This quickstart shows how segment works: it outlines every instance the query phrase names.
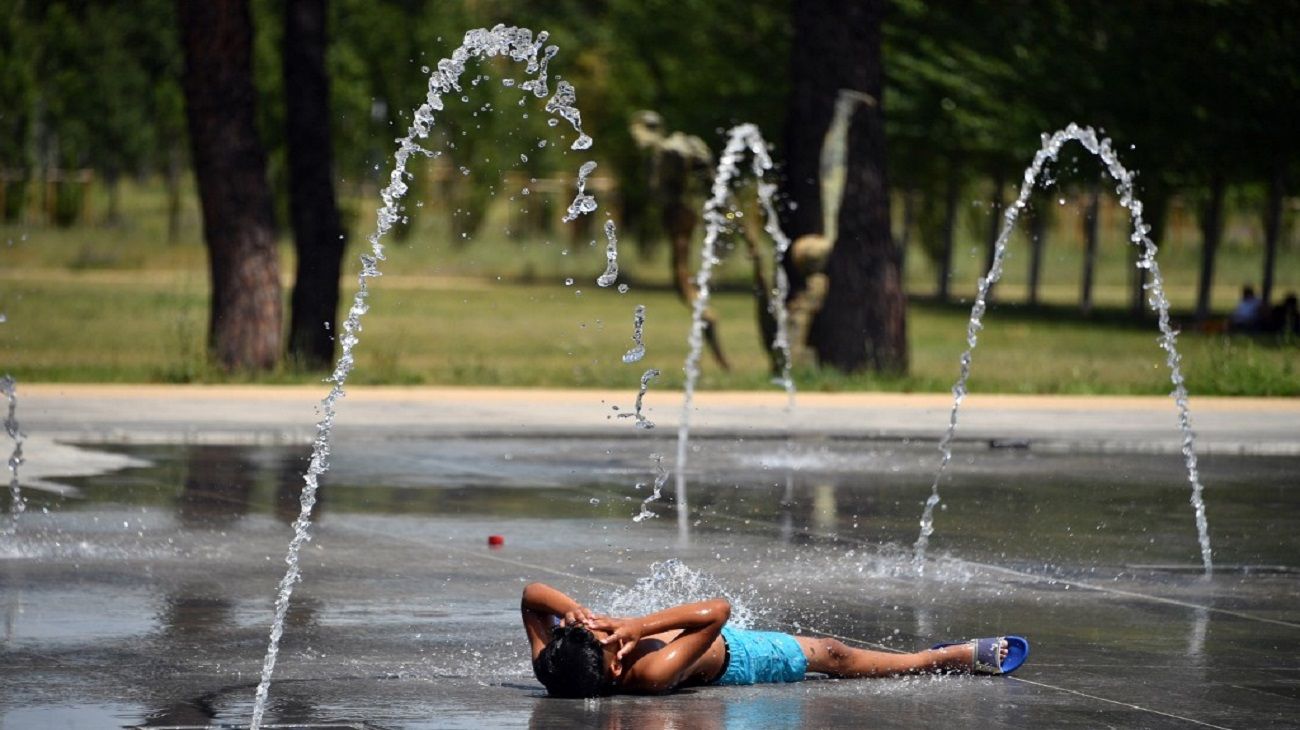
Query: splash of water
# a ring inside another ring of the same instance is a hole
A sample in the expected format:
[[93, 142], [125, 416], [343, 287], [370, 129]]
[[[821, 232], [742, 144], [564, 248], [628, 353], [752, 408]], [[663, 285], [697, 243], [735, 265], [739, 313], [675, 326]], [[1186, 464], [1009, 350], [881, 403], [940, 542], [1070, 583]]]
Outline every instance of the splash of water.
[[634, 329], [632, 338], [635, 345], [622, 356], [622, 362], [626, 364], [631, 364], [639, 361], [645, 356], [645, 349], [643, 341], [643, 335], [646, 309], [644, 305], [637, 304], [634, 310]]
[[596, 280], [600, 287], [608, 287], [615, 283], [619, 274], [616, 226], [612, 220], [607, 220], [604, 225], [604, 233], [607, 239], [606, 254], [606, 269]]
[[636, 417], [635, 427], [639, 429], [649, 430], [654, 428], [655, 424], [644, 417], [642, 410], [644, 397], [652, 380], [660, 375], [660, 371], [652, 368], [646, 370], [641, 377], [640, 382], [640, 388], [635, 401], [635, 406], [634, 413], [630, 414], [619, 414], [619, 418], [630, 417]]
[[1102, 160], [1109, 174], [1115, 182], [1120, 204], [1129, 211], [1132, 225], [1129, 241], [1141, 248], [1137, 267], [1150, 272], [1150, 280], [1146, 285], [1148, 304], [1158, 313], [1159, 345], [1165, 351], [1182, 438], [1181, 448], [1191, 488], [1190, 503], [1193, 507], [1202, 561], [1206, 575], [1212, 573], [1212, 557], [1207, 518], [1195, 449], [1195, 435], [1191, 427], [1188, 397], [1176, 344], [1177, 334], [1170, 323], [1169, 304], [1164, 292], [1162, 276], [1156, 259], [1157, 246], [1148, 235], [1151, 229], [1143, 220], [1143, 203], [1134, 196], [1134, 175], [1122, 166], [1109, 138], [1100, 138], [1092, 128], [1072, 124], [1054, 134], [1042, 136], [1042, 146], [1025, 172], [1017, 199], [1004, 211], [1004, 224], [996, 241], [994, 257], [987, 276], [980, 278], [967, 330], [967, 348], [961, 356], [959, 376], [952, 389], [954, 400], [947, 429], [939, 444], [942, 456], [920, 523], [920, 534], [914, 546], [913, 563], [918, 573], [923, 573], [929, 537], [933, 532], [933, 510], [940, 503], [939, 484], [952, 455], [951, 448], [960, 406], [966, 395], [973, 353], [986, 309], [988, 292], [1001, 276], [1008, 241], [1017, 218], [1026, 207], [1029, 196], [1044, 165], [1055, 160], [1065, 142], [1074, 141]]
[[567, 209], [566, 214], [562, 219], [563, 222], [571, 222], [581, 215], [595, 211], [598, 207], [595, 197], [585, 192], [587, 181], [598, 165], [595, 161], [587, 161], [582, 164], [579, 170], [576, 185], [577, 191], [574, 199]]
[[685, 380], [682, 417], [679, 422], [676, 469], [676, 498], [680, 533], [685, 538], [688, 512], [685, 477], [690, 429], [690, 416], [703, 345], [704, 317], [710, 298], [710, 281], [713, 268], [719, 261], [715, 251], [717, 240], [728, 224], [727, 202], [731, 197], [731, 185], [740, 173], [740, 162], [747, 151], [752, 159], [752, 173], [758, 181], [759, 198], [766, 218], [765, 229], [775, 242], [776, 285], [768, 304], [777, 324], [773, 345], [782, 352], [784, 364], [780, 381], [793, 404], [794, 384], [790, 374], [791, 360], [788, 335], [788, 318], [785, 303], [788, 292], [788, 280], [784, 272], [783, 261], [790, 242], [780, 229], [772, 200], [776, 186], [765, 181], [765, 177], [773, 166], [765, 141], [755, 124], [741, 124], [729, 130], [727, 143], [720, 157], [711, 189], [711, 196], [704, 207], [705, 234], [701, 252], [701, 264], [696, 277], [697, 294], [693, 305], [691, 330], [688, 337], [689, 351], [684, 364]]
[[[642, 501], [640, 512], [632, 518], [634, 522], [640, 522], [649, 518], [654, 518], [659, 516], [648, 509], [648, 505], [659, 500], [662, 493], [662, 489], [668, 478], [669, 473], [663, 466], [663, 458], [661, 454], [655, 453], [649, 457], [655, 461], [656, 473], [652, 493]], [[646, 485], [640, 483], [635, 486], [639, 489]]]
[[604, 613], [615, 616], [643, 615], [681, 604], [725, 597], [731, 605], [731, 614], [728, 624], [743, 628], [751, 626], [757, 616], [757, 598], [754, 589], [736, 590], [709, 574], [692, 568], [676, 558], [652, 564], [648, 575], [638, 579], [631, 587], [618, 589], [598, 598], [592, 603]]
[[[320, 477], [329, 469], [330, 437], [336, 414], [336, 401], [345, 395], [344, 384], [354, 365], [353, 350], [359, 341], [360, 321], [368, 309], [368, 278], [379, 277], [378, 262], [385, 259], [381, 240], [402, 216], [401, 200], [408, 190], [406, 165], [412, 154], [433, 155], [416, 141], [427, 138], [435, 124], [435, 112], [444, 109], [443, 95], [461, 91], [459, 81], [469, 60], [505, 57], [523, 65], [529, 78], [517, 87], [539, 99], [548, 96], [547, 66], [559, 47], [545, 44], [549, 36], [544, 30], [534, 35], [530, 29], [498, 25], [490, 29], [470, 30], [450, 57], [440, 60], [429, 78], [426, 101], [415, 110], [407, 135], [399, 140], [388, 185], [381, 192], [382, 205], [377, 212], [377, 227], [368, 239], [372, 252], [362, 255], [357, 293], [342, 327], [341, 352], [332, 375], [326, 380], [334, 385], [321, 404], [322, 419], [317, 424], [312, 453], [300, 499], [300, 509], [286, 558], [287, 570], [279, 586], [269, 644], [255, 698], [251, 728], [257, 730], [261, 725], [292, 592], [301, 575], [298, 558], [302, 545], [310, 539], [310, 523]], [[562, 80], [546, 104], [546, 111], [566, 120], [579, 135], [570, 148], [587, 149], [593, 142], [582, 130], [573, 86]], [[583, 214], [595, 209], [595, 199], [585, 195], [591, 205], [575, 203]], [[595, 163], [582, 165], [588, 176]]]
[[16, 380], [7, 374], [0, 379], [0, 394], [4, 395], [7, 401], [7, 414], [4, 421], [4, 429], [15, 444], [7, 463], [11, 475], [10, 484], [11, 505], [10, 512], [10, 525], [6, 532], [16, 533], [18, 522], [27, 505], [20, 491], [19, 468], [24, 461], [23, 446], [25, 435], [21, 430], [16, 417], [17, 397], [17, 387]]

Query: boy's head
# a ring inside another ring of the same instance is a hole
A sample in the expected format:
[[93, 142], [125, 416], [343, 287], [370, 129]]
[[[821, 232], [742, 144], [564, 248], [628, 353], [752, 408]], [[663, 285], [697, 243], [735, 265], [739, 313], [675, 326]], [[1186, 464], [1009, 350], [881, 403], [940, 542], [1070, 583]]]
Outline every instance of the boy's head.
[[599, 640], [592, 632], [582, 626], [560, 626], [553, 629], [552, 638], [538, 655], [534, 663], [535, 674], [551, 696], [570, 698], [588, 698], [598, 696], [607, 688], [608, 682], [606, 673], [609, 657]]

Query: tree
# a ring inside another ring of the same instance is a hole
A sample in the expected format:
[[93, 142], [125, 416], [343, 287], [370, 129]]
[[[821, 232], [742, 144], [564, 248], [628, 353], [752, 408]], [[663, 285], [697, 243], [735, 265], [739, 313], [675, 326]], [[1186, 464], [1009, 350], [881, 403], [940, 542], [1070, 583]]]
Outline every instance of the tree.
[[[29, 171], [34, 165], [32, 145], [38, 84], [36, 78], [35, 28], [19, 6], [10, 8], [9, 12], [0, 17], [0, 67], [6, 70], [0, 77], [0, 172]], [[0, 180], [0, 219], [7, 223], [19, 221], [23, 210], [27, 180], [6, 178]]]
[[1082, 219], [1084, 246], [1080, 292], [1080, 312], [1085, 315], [1091, 314], [1093, 306], [1093, 289], [1096, 259], [1098, 247], [1098, 231], [1101, 189], [1099, 182], [1094, 182], [1088, 187], [1087, 198]]
[[1233, 84], [1246, 90], [1246, 102], [1238, 114], [1248, 126], [1239, 138], [1250, 158], [1250, 176], [1266, 184], [1263, 209], [1264, 255], [1261, 276], [1260, 298], [1267, 305], [1273, 301], [1278, 244], [1284, 235], [1284, 207], [1288, 185], [1294, 183], [1298, 156], [1294, 130], [1295, 120], [1300, 113], [1300, 46], [1295, 41], [1300, 29], [1300, 3], [1295, 0], [1279, 0], [1245, 7], [1239, 21], [1248, 26], [1240, 35], [1250, 41], [1232, 44], [1225, 49], [1234, 56], [1227, 62], [1240, 74]]
[[[21, 34], [40, 79], [35, 100], [37, 139], [44, 165], [61, 169], [94, 168], [108, 189], [108, 222], [120, 222], [118, 183], [122, 176], [154, 167], [162, 142], [179, 137], [180, 106], [166, 103], [178, 95], [179, 50], [171, 21], [171, 5], [165, 0], [102, 0], [93, 4], [63, 0], [19, 5], [11, 22], [23, 12], [30, 13], [31, 27]], [[24, 64], [14, 64], [14, 76], [22, 78]], [[79, 197], [83, 192], [65, 191]]]
[[890, 233], [884, 118], [881, 101], [884, 77], [881, 59], [884, 0], [812, 0], [793, 4], [795, 35], [792, 53], [792, 103], [787, 120], [788, 190], [797, 207], [792, 213], [790, 235], [797, 236], [820, 226], [821, 204], [817, 168], [822, 140], [842, 90], [854, 91], [861, 100], [850, 108], [844, 191], [838, 214], [836, 240], [827, 264], [828, 294], [810, 329], [810, 342], [821, 363], [846, 372], [868, 369], [896, 372], [907, 370], [906, 305], [901, 276], [901, 254]]
[[1210, 311], [1215, 259], [1223, 231], [1223, 212], [1226, 182], [1222, 173], [1216, 173], [1210, 183], [1209, 191], [1204, 200], [1199, 221], [1202, 234], [1202, 250], [1200, 274], [1198, 284], [1195, 315], [1197, 320], [1205, 320], [1209, 315]]
[[[785, 166], [780, 188], [786, 204], [782, 211], [782, 228], [791, 241], [806, 235], [823, 233], [823, 210], [821, 197], [820, 156], [825, 136], [830, 126], [839, 89], [848, 87], [843, 82], [836, 52], [832, 50], [831, 37], [823, 35], [826, 30], [835, 30], [831, 16], [835, 3], [831, 0], [792, 3], [791, 9], [794, 33], [790, 49], [790, 84], [783, 138]], [[804, 277], [790, 258], [785, 263], [792, 296], [804, 288]], [[843, 52], [848, 29], [840, 28], [835, 37], [835, 49]]]
[[252, 23], [247, 0], [211, 0], [207, 2], [178, 1], [176, 5], [185, 63], [182, 86], [184, 91], [194, 167], [200, 195], [212, 288], [208, 345], [220, 366], [228, 370], [270, 369], [278, 363], [281, 349], [281, 293], [271, 194], [266, 179], [266, 156], [256, 130], [251, 61]]
[[1030, 245], [1030, 257], [1027, 281], [1028, 288], [1027, 301], [1031, 306], [1039, 304], [1039, 289], [1043, 255], [1047, 242], [1048, 228], [1052, 218], [1052, 206], [1047, 196], [1040, 193], [1034, 196], [1032, 206], [1027, 210]]
[[341, 268], [345, 242], [334, 190], [328, 76], [325, 65], [327, 38], [326, 0], [285, 0], [284, 13], [283, 66], [286, 113], [286, 138], [289, 167], [289, 210], [298, 264], [291, 300], [291, 321], [289, 333], [289, 354], [306, 367], [328, 367], [333, 361]]

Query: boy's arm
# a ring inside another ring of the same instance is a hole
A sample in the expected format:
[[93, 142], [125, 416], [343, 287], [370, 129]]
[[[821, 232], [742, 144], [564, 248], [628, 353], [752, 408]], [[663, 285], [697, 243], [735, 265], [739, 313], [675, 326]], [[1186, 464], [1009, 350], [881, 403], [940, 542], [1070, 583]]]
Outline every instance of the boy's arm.
[[523, 623], [529, 639], [532, 659], [536, 659], [538, 655], [550, 639], [552, 629], [558, 619], [566, 623], [574, 623], [591, 620], [595, 618], [591, 611], [559, 590], [538, 581], [525, 586], [521, 600], [521, 611]]
[[627, 669], [620, 682], [625, 688], [651, 692], [669, 691], [680, 683], [694, 664], [708, 651], [730, 617], [730, 604], [724, 599], [719, 598], [696, 603], [680, 605], [642, 617], [623, 619], [598, 619], [591, 623], [593, 628], [609, 631], [611, 635], [602, 641], [606, 644], [616, 643], [620, 646], [618, 656], [620, 661], [632, 650], [642, 637], [672, 630], [683, 630], [678, 636], [667, 645], [642, 657]]

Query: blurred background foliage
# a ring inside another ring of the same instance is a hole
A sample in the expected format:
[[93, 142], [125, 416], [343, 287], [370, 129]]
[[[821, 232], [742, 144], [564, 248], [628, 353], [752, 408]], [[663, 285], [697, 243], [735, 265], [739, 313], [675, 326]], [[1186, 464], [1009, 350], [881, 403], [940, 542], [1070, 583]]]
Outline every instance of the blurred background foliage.
[[[981, 2], [893, 0], [886, 23], [886, 101], [892, 175], [900, 188], [929, 192], [946, 184], [952, 166], [969, 182], [1017, 172], [1037, 146], [1039, 134], [1072, 121], [1098, 126], [1123, 143], [1125, 159], [1143, 171], [1144, 183], [1194, 193], [1217, 173], [1240, 185], [1264, 184], [1281, 164], [1294, 174], [1294, 124], [1300, 99], [1300, 3], [1289, 0], [1004, 0]], [[669, 126], [717, 143], [720, 128], [752, 120], [776, 141], [787, 95], [790, 33], [788, 0], [565, 0], [523, 4], [504, 0], [333, 0], [328, 61], [333, 87], [335, 157], [340, 179], [356, 184], [376, 179], [424, 90], [424, 68], [450, 52], [466, 29], [500, 22], [547, 30], [561, 50], [553, 71], [576, 85], [587, 128], [599, 142], [598, 156], [633, 201], [642, 195], [637, 156], [625, 128], [636, 109], [658, 110]], [[7, 172], [90, 169], [110, 188], [121, 175], [164, 175], [184, 152], [184, 126], [174, 9], [170, 0], [2, 0], [0, 18], [0, 166]], [[262, 139], [271, 152], [273, 185], [284, 189], [284, 131], [280, 71], [281, 8], [278, 0], [253, 1]], [[448, 153], [455, 165], [477, 166], [506, 134], [543, 136], [541, 114], [522, 126], [514, 114], [448, 119], [443, 129], [457, 144]], [[528, 173], [542, 174], [574, 166], [551, 149], [529, 154]], [[485, 84], [475, 103], [499, 104], [515, 96], [497, 84]]]
[[[1216, 179], [1227, 185], [1230, 222], [1219, 279], [1231, 290], [1259, 276], [1258, 257], [1271, 191], [1286, 191], [1275, 298], [1298, 284], [1294, 234], [1296, 167], [1295, 119], [1300, 112], [1300, 0], [891, 0], [884, 29], [885, 107], [896, 238], [906, 242], [909, 291], [928, 296], [943, 249], [945, 202], [953, 190], [960, 206], [953, 265], [954, 297], [969, 291], [978, 270], [994, 191], [1013, 184], [1039, 144], [1039, 135], [1073, 121], [1102, 128], [1139, 176], [1140, 195], [1180, 241], [1200, 240], [1193, 224]], [[648, 261], [665, 260], [657, 216], [650, 215], [645, 166], [627, 130], [636, 110], [655, 109], [670, 129], [698, 135], [718, 150], [726, 127], [752, 121], [779, 143], [789, 93], [790, 0], [560, 0], [527, 4], [505, 0], [330, 0], [329, 57], [336, 178], [352, 246], [372, 229], [377, 187], [388, 174], [393, 147], [425, 93], [427, 68], [454, 49], [467, 29], [502, 23], [547, 31], [560, 50], [550, 72], [575, 84], [585, 128], [597, 141], [590, 153], [574, 154], [537, 103], [517, 113], [498, 113], [521, 96], [498, 82], [513, 70], [496, 61], [469, 70], [465, 104], [450, 104], [437, 121], [444, 155], [415, 180], [411, 200], [426, 211], [396, 233], [437, 238], [474, 255], [431, 268], [433, 274], [534, 278], [537, 273], [567, 275], [572, 262], [555, 258], [556, 248], [601, 259], [599, 247], [585, 251], [595, 228], [570, 233], [553, 226], [571, 195], [577, 165], [592, 156], [615, 195], [601, 199]], [[180, 81], [182, 65], [173, 0], [0, 0], [0, 213], [11, 248], [4, 266], [66, 266], [73, 269], [187, 265], [203, 256], [197, 226]], [[259, 124], [282, 229], [287, 228], [287, 166], [280, 39], [283, 28], [282, 0], [252, 0]], [[1051, 230], [1062, 265], [1044, 275], [1046, 298], [1060, 304], [1073, 300], [1080, 263], [1079, 203], [1101, 173], [1095, 162], [1068, 154], [1052, 170], [1060, 205], [1035, 205], [1041, 215], [1063, 219]], [[1196, 271], [1197, 253], [1174, 246], [1161, 252], [1167, 270]], [[503, 193], [517, 207], [529, 187], [540, 193], [548, 180], [565, 185], [547, 198], [534, 193], [528, 210], [499, 211]], [[1127, 254], [1103, 252], [1099, 267], [1121, 277]], [[1104, 228], [1120, 250], [1123, 226], [1111, 206]], [[638, 282], [667, 282], [666, 267], [635, 269]], [[18, 250], [13, 241], [30, 234], [53, 242], [46, 249]], [[1024, 283], [1014, 270], [998, 291], [1009, 300]], [[1175, 306], [1190, 307], [1190, 286], [1173, 283]], [[544, 219], [519, 239], [520, 216]], [[1121, 307], [1128, 297], [1113, 292], [1098, 299]], [[746, 280], [743, 261], [732, 269], [736, 285]]]

